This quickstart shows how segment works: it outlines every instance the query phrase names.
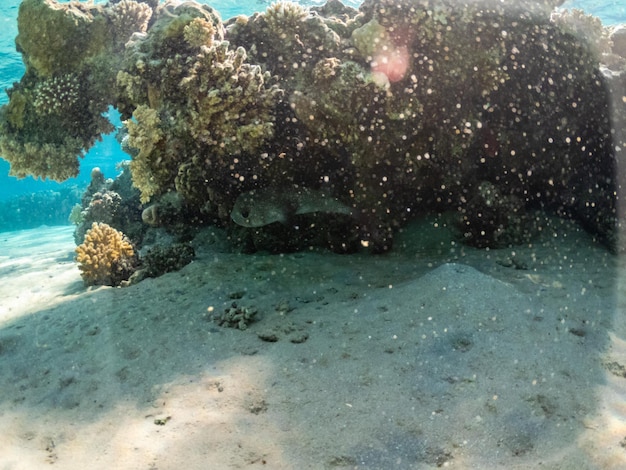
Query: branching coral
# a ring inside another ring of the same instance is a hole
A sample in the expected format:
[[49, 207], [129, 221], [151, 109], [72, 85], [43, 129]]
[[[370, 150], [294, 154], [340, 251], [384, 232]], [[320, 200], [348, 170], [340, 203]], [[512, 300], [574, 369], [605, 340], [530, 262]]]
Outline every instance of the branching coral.
[[191, 137], [207, 146], [211, 154], [220, 156], [233, 155], [256, 150], [264, 140], [272, 136], [273, 130], [271, 110], [278, 93], [278, 87], [268, 85], [270, 77], [268, 73], [263, 73], [259, 67], [246, 63], [246, 51], [241, 47], [234, 51], [229, 49], [229, 42], [221, 42], [203, 51], [188, 75], [180, 84], [189, 98], [186, 108], [188, 113], [187, 122]]
[[135, 269], [136, 259], [133, 247], [122, 233], [103, 223], [93, 223], [92, 228], [86, 233], [84, 242], [76, 248], [76, 257], [82, 277], [86, 285], [100, 285], [117, 286], [129, 278]]
[[98, 222], [105, 223], [115, 228], [121, 226], [122, 212], [124, 211], [122, 198], [119, 194], [106, 188], [110, 185], [104, 185], [87, 198], [87, 194], [83, 194], [83, 200], [88, 199], [85, 203], [85, 208], [81, 205], [77, 206], [80, 211], [74, 215], [77, 226], [74, 233], [75, 242], [79, 244], [83, 242], [85, 234], [90, 228], [94, 222]]
[[555, 11], [551, 16], [551, 20], [565, 31], [572, 33], [583, 42], [587, 44], [594, 53], [599, 55], [610, 53], [611, 49], [610, 30], [604, 27], [600, 19], [590, 14], [587, 14], [582, 10], [576, 8], [571, 10], [563, 10]]
[[113, 223], [116, 217], [122, 203], [122, 199], [119, 194], [113, 191], [103, 189], [92, 196], [88, 209], [88, 215], [91, 220], [95, 220], [109, 224]]
[[145, 33], [147, 29], [149, 21], [152, 16], [153, 12], [149, 5], [132, 0], [123, 0], [111, 6], [105, 13], [111, 24], [111, 31], [116, 41], [123, 44], [130, 38], [133, 33]]
[[81, 204], [75, 208], [74, 221], [76, 225], [74, 236], [75, 243], [79, 246], [84, 240], [85, 234], [92, 226], [94, 222], [105, 223], [126, 235], [134, 246], [141, 246], [142, 239], [144, 234], [144, 227], [141, 221], [141, 207], [138, 190], [133, 189], [127, 162], [118, 165], [123, 171], [114, 179], [106, 178], [99, 168], [93, 168], [91, 174], [91, 181], [81, 198]]
[[[280, 90], [269, 82], [271, 77], [258, 66], [248, 63], [245, 49], [232, 49], [228, 42], [221, 40], [222, 24], [210, 11], [184, 4], [177, 8], [162, 8], [160, 12], [168, 12], [160, 17], [145, 39], [134, 44], [129, 52], [128, 67], [117, 75], [121, 94], [122, 110], [132, 111], [132, 118], [125, 121], [128, 132], [128, 146], [135, 149], [131, 166], [134, 184], [141, 190], [142, 201], [146, 202], [154, 196], [175, 189], [184, 197], [200, 207], [209, 201], [211, 192], [198, 186], [204, 183], [207, 188], [216, 180], [223, 184], [222, 177], [234, 159], [241, 160], [252, 154], [274, 135], [273, 109], [279, 97]], [[192, 181], [187, 177], [190, 171], [195, 176]]]
[[204, 46], [210, 47], [213, 43], [216, 31], [213, 24], [205, 19], [201, 18], [194, 18], [189, 24], [184, 27], [184, 37], [186, 42], [192, 47], [197, 48]]
[[265, 13], [265, 20], [269, 29], [273, 31], [282, 31], [286, 39], [290, 35], [294, 35], [299, 33], [303, 25], [304, 20], [309, 16], [309, 11], [305, 8], [297, 3], [286, 1], [279, 1], [269, 6]]

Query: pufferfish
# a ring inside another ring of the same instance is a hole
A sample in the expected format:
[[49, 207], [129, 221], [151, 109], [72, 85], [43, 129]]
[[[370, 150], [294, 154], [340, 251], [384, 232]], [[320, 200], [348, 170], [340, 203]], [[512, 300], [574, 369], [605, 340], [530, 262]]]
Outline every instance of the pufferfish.
[[293, 216], [318, 212], [353, 215], [353, 209], [325, 192], [302, 187], [293, 188], [267, 188], [259, 190], [253, 190], [239, 195], [231, 212], [231, 219], [240, 226], [252, 228], [265, 226], [275, 222], [287, 223]]

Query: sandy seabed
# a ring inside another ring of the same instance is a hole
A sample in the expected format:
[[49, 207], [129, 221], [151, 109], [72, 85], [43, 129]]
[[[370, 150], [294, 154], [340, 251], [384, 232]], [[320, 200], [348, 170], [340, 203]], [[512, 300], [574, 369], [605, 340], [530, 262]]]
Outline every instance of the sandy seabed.
[[[478, 250], [459, 245], [440, 220], [419, 220], [398, 235], [393, 252], [382, 256], [333, 254], [319, 251], [281, 255], [231, 253], [219, 230], [206, 230], [196, 240], [197, 259], [180, 271], [124, 288], [85, 288], [73, 258], [72, 227], [46, 227], [0, 235], [0, 469], [257, 469], [429, 469], [437, 467], [467, 469], [626, 469], [626, 262], [596, 243], [573, 223], [552, 219], [532, 245], [500, 250]], [[244, 330], [217, 325], [213, 317], [233, 305], [258, 311], [255, 322]]]

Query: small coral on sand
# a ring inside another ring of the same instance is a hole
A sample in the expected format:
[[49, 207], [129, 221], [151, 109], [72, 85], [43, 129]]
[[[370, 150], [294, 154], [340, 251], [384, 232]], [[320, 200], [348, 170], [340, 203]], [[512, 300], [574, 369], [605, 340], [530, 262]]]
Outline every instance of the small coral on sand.
[[76, 257], [82, 277], [87, 285], [102, 285], [117, 286], [129, 278], [135, 269], [136, 257], [132, 246], [123, 233], [103, 223], [93, 223], [91, 229], [86, 233], [84, 242], [76, 248]]

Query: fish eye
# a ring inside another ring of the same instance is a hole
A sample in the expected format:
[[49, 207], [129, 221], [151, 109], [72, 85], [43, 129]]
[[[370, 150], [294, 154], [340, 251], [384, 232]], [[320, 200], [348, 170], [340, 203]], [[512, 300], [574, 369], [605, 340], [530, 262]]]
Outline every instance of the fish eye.
[[248, 218], [250, 214], [250, 212], [249, 208], [242, 208], [240, 211], [241, 216], [244, 218]]

